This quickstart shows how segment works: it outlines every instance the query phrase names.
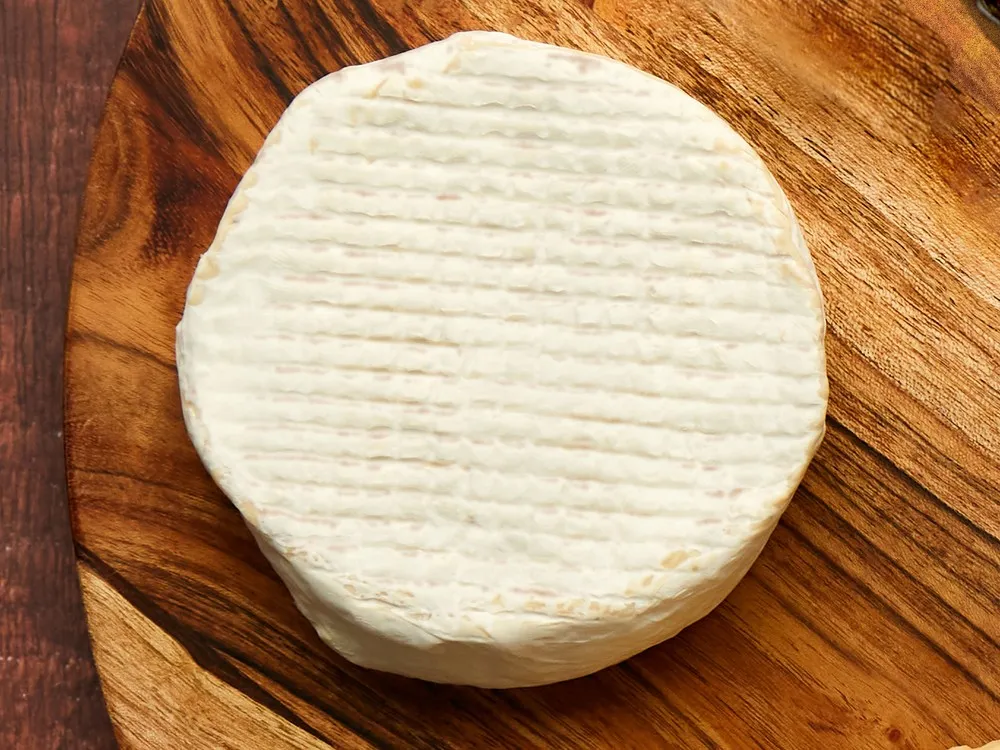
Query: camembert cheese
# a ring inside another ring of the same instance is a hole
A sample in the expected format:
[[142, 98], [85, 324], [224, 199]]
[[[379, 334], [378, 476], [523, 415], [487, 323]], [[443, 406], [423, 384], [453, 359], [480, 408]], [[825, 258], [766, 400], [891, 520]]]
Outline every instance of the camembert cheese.
[[340, 70], [305, 89], [282, 116], [230, 202], [215, 240], [197, 265], [176, 339], [185, 423], [204, 464], [240, 511], [300, 608], [328, 644], [356, 664], [436, 681], [504, 688], [548, 683], [592, 673], [667, 639], [717, 606], [749, 569], [778, 521], [822, 438], [826, 405], [823, 304], [812, 262], [789, 204], [759, 157], [725, 122], [679, 89], [617, 61], [495, 33], [469, 32], [376, 63]]

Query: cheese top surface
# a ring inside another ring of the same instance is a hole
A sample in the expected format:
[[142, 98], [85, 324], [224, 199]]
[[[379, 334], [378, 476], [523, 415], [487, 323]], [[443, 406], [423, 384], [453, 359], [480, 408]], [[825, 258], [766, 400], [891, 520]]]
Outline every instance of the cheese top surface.
[[232, 198], [216, 239], [199, 263], [178, 330], [177, 353], [185, 418], [194, 443], [213, 477], [240, 510], [302, 609], [328, 643], [356, 663], [434, 680], [500, 686], [550, 682], [600, 669], [672, 635], [716, 606], [752, 564], [790, 498], [822, 437], [826, 403], [823, 304], [811, 261], [789, 204], [758, 156], [725, 122], [676, 87], [610, 59], [484, 32], [470, 32], [382, 61], [337, 72], [306, 88], [286, 111]]

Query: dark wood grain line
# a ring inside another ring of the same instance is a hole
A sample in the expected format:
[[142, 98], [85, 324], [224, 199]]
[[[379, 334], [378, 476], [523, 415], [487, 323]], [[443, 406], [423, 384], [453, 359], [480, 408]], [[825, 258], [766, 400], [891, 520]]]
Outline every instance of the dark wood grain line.
[[[886, 484], [880, 476], [869, 474], [869, 479], [900, 503], [905, 502], [931, 526], [957, 545], [961, 544], [950, 530], [924, 511], [919, 503], [915, 503], [900, 494]], [[881, 521], [893, 527], [901, 536], [905, 537], [913, 544], [930, 557], [936, 557], [936, 552], [921, 541], [920, 537], [912, 535], [909, 529], [902, 526], [892, 514], [886, 512], [879, 507], [871, 506], [870, 511], [878, 516]], [[958, 570], [946, 560], [940, 560], [942, 564], [955, 579], [962, 582], [971, 590], [976, 590], [980, 581], [969, 579], [962, 571]], [[837, 488], [837, 478], [826, 465], [817, 464], [810, 469], [817, 476], [822, 476], [829, 487]], [[974, 557], [986, 567], [1000, 570], [1000, 557], [991, 560], [977, 550], [963, 546], [966, 553]], [[860, 507], [857, 501], [849, 493], [839, 492], [838, 497], [856, 507]], [[846, 432], [840, 434], [849, 435], [848, 440], [858, 440], [852, 433]], [[996, 604], [1000, 607], [1000, 593]], [[927, 503], [934, 505], [933, 500]]]
[[[674, 662], [702, 686], [703, 691], [711, 691], [713, 687], [713, 682], [706, 680], [688, 654], [678, 648], [674, 655]], [[753, 747], [762, 750], [767, 750], [781, 745], [781, 739], [774, 734], [772, 729], [769, 727], [761, 731], [762, 736], [746, 737], [745, 740], [752, 743]], [[776, 668], [788, 672], [787, 668], [761, 649], [758, 644], [754, 643], [755, 652]], [[732, 711], [734, 707], [727, 705], [726, 709]], [[637, 666], [638, 671], [642, 671], [643, 667]], [[718, 610], [715, 610], [716, 617], [720, 614]], [[726, 607], [725, 601], [719, 607]], [[720, 750], [726, 750], [725, 744]]]
[[[124, 577], [83, 544], [77, 544], [77, 550], [80, 561], [109, 585], [132, 606], [161, 630], [181, 645], [198, 665], [269, 710], [325, 743], [331, 741], [305, 719], [255, 682], [216, 654], [217, 644], [209, 638], [186, 626], [157, 605]], [[257, 665], [236, 654], [237, 659], [262, 672]], [[334, 718], [346, 727], [354, 728], [331, 713]]]
[[[224, 149], [218, 135], [207, 128], [199, 127], [200, 118], [197, 105], [184, 83], [184, 79], [166, 24], [160, 4], [155, 2], [145, 2], [133, 33], [137, 43], [130, 43], [129, 49], [122, 61], [122, 70], [133, 74], [134, 79], [142, 88], [156, 93], [143, 99], [144, 104], [154, 103], [161, 113], [187, 135], [192, 143], [221, 161]], [[146, 54], [134, 54], [132, 50], [141, 50], [140, 42], [148, 42]], [[135, 179], [130, 174], [127, 179]]]
[[250, 49], [253, 57], [256, 69], [265, 77], [277, 95], [286, 105], [292, 101], [294, 94], [273, 67], [268, 57], [257, 42], [256, 37], [243, 18], [231, 0], [221, 0], [229, 15], [238, 28], [242, 37]]
[[306, 9], [310, 19], [314, 24], [314, 28], [321, 30], [322, 34], [321, 38], [325, 43], [326, 48], [330, 50], [335, 59], [344, 67], [358, 63], [353, 58], [344, 38], [336, 28], [332, 25], [326, 12], [316, 6], [316, 0], [307, 0], [309, 4]]
[[129, 355], [138, 357], [172, 371], [176, 371], [176, 364], [148, 351], [133, 345], [123, 343], [92, 332], [84, 332], [74, 330], [69, 333], [66, 340], [70, 343], [93, 343], [119, 351]]
[[[359, 63], [369, 62], [392, 54], [388, 51], [393, 48], [393, 44], [383, 36], [379, 32], [375, 25], [370, 20], [357, 26], [358, 35], [363, 39], [371, 51], [371, 56], [365, 59], [358, 60]], [[342, 18], [351, 19], [363, 14], [363, 6], [358, 7], [355, 0], [330, 0], [336, 9], [338, 15]], [[323, 9], [314, 4], [311, 7], [316, 14], [321, 15], [325, 13]], [[369, 7], [369, 15], [378, 18], [373, 9]], [[393, 29], [390, 34], [402, 43]]]
[[405, 726], [389, 728], [380, 725], [379, 728], [389, 736], [384, 737], [371, 731], [369, 726], [348, 718], [336, 705], [300, 689], [284, 675], [273, 671], [258, 662], [250, 659], [243, 653], [230, 647], [225, 643], [210, 639], [205, 639], [218, 651], [239, 662], [244, 663], [300, 700], [327, 715], [376, 748], [388, 750], [413, 747], [423, 750], [438, 750], [427, 743], [411, 744], [410, 738], [400, 734], [395, 730], [400, 729], [406, 730]]
[[[863, 550], [863, 554], [879, 561], [884, 565], [893, 569], [924, 594], [952, 617], [981, 638], [987, 645], [997, 648], [998, 642], [953, 606], [942, 598], [938, 593], [917, 578], [893, 558], [854, 529], [834, 508], [831, 504], [825, 502], [803, 487], [800, 494], [813, 506], [812, 521], [834, 537], [843, 540], [848, 546]], [[824, 516], [829, 516], [833, 523], [824, 520]], [[907, 533], [898, 527], [902, 534]]]
[[[834, 652], [861, 672], [869, 676], [874, 674], [892, 684], [894, 690], [901, 695], [907, 694], [907, 685], [894, 679], [880, 670], [875, 669], [874, 665], [852, 650], [846, 648], [828, 635], [822, 623], [811, 617], [801, 608], [797, 606], [777, 589], [768, 582], [767, 576], [752, 570], [750, 574], [756, 584], [777, 602], [781, 608], [806, 627], [811, 634], [817, 637]], [[928, 715], [935, 713], [930, 706], [916, 696], [910, 698], [920, 710]], [[782, 523], [782, 528], [789, 529], [791, 536], [800, 537], [788, 524]], [[823, 675], [816, 675], [817, 679], [822, 680]], [[844, 580], [849, 580], [845, 574]], [[845, 701], [847, 697], [841, 696]]]
[[[220, 652], [237, 661], [244, 663], [300, 700], [329, 716], [375, 747], [390, 750], [398, 748], [417, 748], [421, 750], [439, 750], [436, 746], [422, 738], [418, 741], [411, 735], [399, 733], [416, 728], [403, 725], [386, 726], [381, 723], [377, 724], [379, 730], [384, 731], [384, 736], [373, 732], [369, 724], [349, 719], [337, 705], [299, 687], [284, 674], [271, 670], [259, 662], [251, 659], [244, 653], [223, 642], [206, 637], [206, 641]], [[373, 703], [369, 708], [377, 715], [379, 706]], [[344, 673], [338, 673], [338, 677], [345, 677]]]
[[410, 10], [409, 17], [417, 30], [421, 33], [425, 43], [429, 43], [438, 40], [438, 36], [434, 34], [420, 16], [420, 15]]
[[125, 472], [115, 471], [107, 469], [79, 468], [71, 468], [70, 473], [75, 474], [87, 474], [126, 480], [141, 485], [158, 488], [180, 496], [200, 500], [204, 499], [184, 489], [168, 483], [139, 476]]
[[[487, 694], [499, 703], [509, 707], [513, 715], [519, 717], [527, 715], [531, 715], [528, 701], [523, 700], [517, 692], [506, 690], [492, 690]], [[530, 734], [535, 747], [555, 746], [556, 742], [552, 734], [547, 734], [543, 726], [525, 721], [521, 723], [520, 732]], [[489, 726], [488, 718], [484, 721], [478, 717], [474, 720], [480, 726], [485, 728], [488, 733], [496, 730]]]
[[[908, 439], [913, 440], [921, 454], [933, 457], [936, 462], [958, 477], [973, 490], [984, 497], [1000, 497], [1000, 485], [963, 468], [959, 461], [943, 452], [924, 435], [908, 426], [887, 419], [875, 409], [869, 409], [865, 416], [873, 421], [881, 431], [888, 433], [906, 430]], [[884, 468], [930, 504], [938, 507], [974, 533], [989, 546], [1000, 548], [1000, 538], [994, 536], [948, 503], [897, 464], [893, 463], [884, 452], [869, 443], [854, 431], [847, 427], [851, 439], [857, 441], [859, 446]], [[974, 446], [968, 449], [988, 460], [992, 458]]]
[[[365, 27], [372, 29], [375, 33], [373, 39], [381, 43], [375, 46], [384, 56], [393, 55], [406, 51], [409, 47], [392, 26], [379, 14], [368, 0], [350, 0], [357, 13], [361, 18]], [[350, 13], [347, 17], [351, 17]]]
[[[814, 618], [809, 617], [805, 610], [797, 606], [777, 589], [768, 582], [768, 576], [760, 572], [755, 568], [747, 575], [763, 590], [778, 603], [781, 608], [818, 638], [835, 653], [849, 663], [861, 670], [866, 671], [870, 669], [870, 665], [866, 663], [855, 653], [828, 636], [826, 632]], [[787, 527], [783, 522], [782, 528]]]
[[980, 689], [983, 694], [1000, 703], [1000, 697], [976, 675], [969, 670], [949, 653], [944, 648], [905, 617], [888, 601], [875, 592], [863, 581], [853, 576], [842, 566], [816, 545], [801, 531], [790, 525], [785, 525], [788, 532], [843, 580], [847, 582], [856, 592], [877, 610], [883, 612], [896, 624], [928, 648], [968, 681]]
[[[923, 434], [912, 430], [912, 438], [921, 452], [934, 457], [939, 464], [946, 467], [955, 477], [960, 477], [965, 484], [983, 497], [1000, 497], [1000, 471], [988, 477], [968, 470], [956, 457], [946, 454]], [[944, 509], [962, 525], [970, 529], [983, 541], [1000, 552], [1000, 537], [978, 525], [974, 521], [946, 502], [938, 495], [922, 484], [915, 477], [898, 467], [902, 471], [901, 478], [907, 481], [914, 490], [921, 489], [929, 498]], [[981, 457], [991, 464], [1000, 467], [996, 456], [974, 444], [967, 447], [969, 452]], [[893, 429], [893, 425], [884, 423], [886, 429]], [[997, 386], [997, 396], [1000, 397], [1000, 386]], [[883, 452], [883, 459], [887, 459]]]
[[626, 661], [619, 665], [619, 669], [633, 681], [644, 689], [649, 695], [656, 695], [658, 700], [668, 707], [674, 715], [680, 718], [702, 742], [704, 747], [710, 750], [719, 750], [718, 744], [709, 736], [703, 730], [699, 724], [682, 711], [671, 701], [669, 696], [665, 694], [654, 685], [630, 662]]
[[[279, 13], [292, 37], [303, 53], [313, 80], [318, 80], [330, 72], [326, 68], [315, 55], [309, 42], [305, 37], [292, 15], [288, 10], [284, 0], [278, 0], [277, 7]], [[337, 55], [331, 50], [331, 54], [335, 57], [339, 65], [344, 66]]]
[[[828, 414], [826, 423], [841, 432], [853, 441], [881, 467], [899, 479], [921, 497], [939, 508], [990, 546], [1000, 550], [1000, 540], [986, 531], [919, 482], [890, 459], [867, 442], [839, 420]], [[923, 440], [922, 436], [918, 436], [927, 450], [937, 452], [932, 445]], [[942, 456], [947, 462], [950, 458]]]

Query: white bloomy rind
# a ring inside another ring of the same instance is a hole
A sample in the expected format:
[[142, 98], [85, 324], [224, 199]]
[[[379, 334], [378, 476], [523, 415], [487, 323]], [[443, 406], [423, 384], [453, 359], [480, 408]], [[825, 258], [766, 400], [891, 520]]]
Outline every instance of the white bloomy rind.
[[469, 32], [376, 63], [341, 70], [308, 87], [285, 112], [232, 198], [215, 240], [198, 264], [177, 334], [177, 359], [186, 425], [203, 462], [244, 517], [267, 556], [323, 639], [356, 664], [435, 681], [504, 688], [549, 683], [595, 672], [670, 637], [717, 606], [752, 566], [822, 439], [826, 404], [823, 303], [812, 262], [788, 202], [755, 152], [727, 124], [678, 88], [610, 59], [487, 32]]

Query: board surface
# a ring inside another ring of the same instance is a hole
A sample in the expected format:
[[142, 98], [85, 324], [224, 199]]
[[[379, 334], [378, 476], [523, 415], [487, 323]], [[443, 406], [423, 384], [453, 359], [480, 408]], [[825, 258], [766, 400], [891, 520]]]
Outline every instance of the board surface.
[[[848, 3], [831, 0], [532, 1], [458, 0], [154, 0], [144, 8], [115, 79], [91, 167], [74, 269], [66, 360], [66, 433], [70, 496], [84, 594], [99, 672], [120, 741], [126, 748], [609, 747], [939, 748], [981, 744], [1000, 735], [1000, 238], [1000, 53], [960, 0]], [[354, 668], [322, 645], [260, 554], [235, 509], [209, 479], [183, 429], [173, 355], [174, 333], [195, 261], [211, 240], [229, 195], [293, 94], [325, 73], [478, 27], [610, 55], [675, 83], [725, 117], [761, 154], [790, 197], [811, 246], [827, 302], [831, 398], [826, 441], [778, 529], [754, 569], [721, 608], [671, 641], [598, 675], [545, 688], [500, 692], [428, 684]]]

